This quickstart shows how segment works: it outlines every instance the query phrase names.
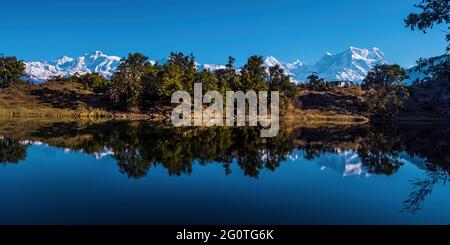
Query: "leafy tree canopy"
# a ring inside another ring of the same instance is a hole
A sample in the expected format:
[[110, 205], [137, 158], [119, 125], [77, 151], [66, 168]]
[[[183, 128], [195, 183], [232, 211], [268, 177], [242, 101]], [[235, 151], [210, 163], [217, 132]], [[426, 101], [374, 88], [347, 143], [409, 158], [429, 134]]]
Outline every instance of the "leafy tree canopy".
[[386, 118], [391, 117], [401, 109], [404, 105], [404, 101], [409, 95], [403, 83], [403, 81], [406, 77], [404, 69], [396, 64], [394, 65], [377, 65], [371, 70], [363, 81], [362, 86], [367, 92], [367, 104], [369, 111], [373, 113], [376, 117]]
[[127, 58], [123, 60], [119, 67], [117, 72], [115, 72], [111, 78], [110, 97], [115, 104], [129, 108], [134, 107], [138, 105], [143, 92], [144, 85], [143, 78], [145, 77], [145, 73], [148, 69], [147, 68], [153, 65], [148, 61], [148, 57], [145, 56], [139, 53], [135, 53], [133, 54], [129, 54]]
[[[420, 13], [412, 13], [407, 16], [405, 20], [406, 26], [411, 28], [412, 30], [417, 29], [421, 30], [425, 33], [428, 29], [432, 29], [435, 25], [444, 24], [450, 24], [450, 7], [449, 0], [421, 0], [420, 4], [413, 5], [423, 11]], [[447, 43], [447, 53], [439, 57], [435, 57], [427, 59], [420, 59], [418, 62], [418, 70], [432, 75], [434, 80], [439, 82], [441, 81], [449, 81], [450, 60], [450, 56], [448, 53], [450, 50], [450, 27], [447, 27], [448, 30], [446, 36]]]
[[18, 58], [14, 57], [6, 57], [0, 56], [0, 87], [5, 87], [12, 83], [18, 82], [20, 81], [20, 77], [24, 74], [25, 70], [25, 66], [23, 62], [16, 59]]

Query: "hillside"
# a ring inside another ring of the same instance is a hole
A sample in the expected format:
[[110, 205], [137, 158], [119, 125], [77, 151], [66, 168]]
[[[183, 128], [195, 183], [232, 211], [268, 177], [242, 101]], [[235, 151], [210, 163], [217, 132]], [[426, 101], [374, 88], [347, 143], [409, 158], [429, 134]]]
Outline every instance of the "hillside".
[[97, 94], [91, 91], [83, 89], [83, 85], [76, 83], [47, 82], [42, 84], [15, 84], [6, 88], [0, 89], [0, 115], [4, 116], [23, 117], [67, 118], [97, 118], [101, 117], [112, 118], [134, 118], [136, 117], [143, 118], [147, 117], [144, 114], [126, 113], [118, 111], [111, 107], [107, 96], [103, 94]]
[[406, 102], [406, 109], [399, 113], [398, 118], [402, 120], [431, 120], [435, 120], [450, 119], [450, 85], [449, 81], [436, 81], [429, 84], [421, 85], [416, 85], [412, 90], [410, 96]]
[[[327, 52], [323, 55], [321, 59], [312, 64], [306, 64], [299, 60], [292, 62], [281, 61], [273, 56], [265, 56], [263, 65], [268, 68], [278, 64], [292, 79], [296, 83], [303, 83], [311, 73], [316, 73], [321, 77], [329, 81], [342, 81], [360, 83], [371, 69], [378, 64], [386, 64], [388, 63], [382, 51], [378, 48], [366, 49], [351, 47], [341, 52], [334, 54]], [[117, 69], [121, 61], [120, 56], [109, 55], [105, 54], [100, 51], [96, 51], [89, 54], [85, 54], [75, 58], [69, 57], [65, 55], [51, 61], [31, 61], [25, 62], [26, 69], [25, 79], [33, 83], [40, 83], [49, 79], [60, 77], [67, 77], [75, 74], [98, 73], [108, 79]], [[196, 62], [197, 69], [200, 70], [208, 69], [212, 71], [225, 68], [224, 64], [201, 64]], [[167, 56], [166, 58], [152, 59], [151, 63], [165, 64], [168, 60]], [[241, 68], [235, 67], [239, 70]]]
[[[59, 82], [53, 81], [40, 84], [15, 84], [0, 90], [0, 116], [15, 117], [68, 118], [99, 118], [122, 119], [142, 119], [169, 120], [171, 111], [174, 105], [158, 102], [134, 109], [131, 113], [120, 110], [112, 106], [107, 95], [102, 93], [98, 94], [84, 88], [81, 84], [73, 82]], [[284, 122], [291, 125], [298, 124], [350, 124], [367, 122], [371, 116], [366, 110], [364, 103], [364, 92], [360, 86], [339, 87], [334, 86], [328, 91], [314, 91], [302, 87], [298, 88], [299, 95], [288, 109], [280, 112]], [[449, 100], [448, 93], [442, 93], [443, 88], [419, 88], [414, 92], [406, 103], [407, 108], [398, 114], [397, 120], [424, 121], [434, 121], [450, 118], [448, 108]], [[434, 100], [439, 99], [439, 104]], [[441, 98], [447, 96], [445, 100]]]
[[[132, 112], [124, 112], [112, 106], [107, 95], [103, 94], [97, 94], [91, 91], [83, 89], [83, 85], [72, 82], [57, 82], [53, 81], [40, 84], [15, 84], [7, 88], [0, 89], [0, 116], [54, 118], [97, 118], [101, 117], [108, 118], [161, 119], [169, 119], [173, 105], [162, 103], [155, 105], [149, 105], [145, 108], [136, 109]], [[300, 89], [300, 96], [288, 110], [282, 112], [282, 116], [293, 123], [339, 123], [362, 122], [367, 120], [361, 106], [362, 100], [360, 87], [348, 88], [340, 88], [336, 87], [332, 91], [326, 92], [311, 91]]]

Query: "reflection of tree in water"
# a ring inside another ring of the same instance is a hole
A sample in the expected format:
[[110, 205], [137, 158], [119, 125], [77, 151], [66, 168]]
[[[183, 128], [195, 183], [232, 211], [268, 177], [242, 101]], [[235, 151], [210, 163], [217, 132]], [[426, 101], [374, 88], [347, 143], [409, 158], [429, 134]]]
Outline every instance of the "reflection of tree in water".
[[360, 158], [363, 165], [370, 174], [379, 174], [392, 175], [400, 168], [402, 164], [399, 160], [399, 154], [403, 151], [401, 144], [400, 137], [395, 130], [388, 130], [381, 128], [374, 128], [365, 135], [364, 140], [358, 150], [358, 155]]
[[239, 165], [244, 171], [245, 175], [249, 176], [258, 177], [261, 169], [266, 168], [273, 171], [280, 166], [280, 163], [285, 160], [287, 156], [291, 153], [294, 148], [289, 138], [289, 134], [285, 131], [281, 130], [276, 137], [270, 138], [260, 138], [260, 129], [244, 127], [242, 128], [236, 128], [233, 135], [234, 139], [233, 152], [234, 154], [231, 156], [236, 158]]
[[106, 147], [114, 152], [113, 156], [116, 160], [122, 172], [133, 178], [145, 176], [149, 168], [153, 165], [161, 164], [172, 175], [191, 174], [193, 162], [197, 162], [202, 165], [214, 162], [223, 164], [226, 174], [231, 173], [230, 165], [235, 159], [246, 175], [255, 177], [259, 175], [260, 170], [266, 168], [274, 171], [294, 148], [289, 142], [287, 133], [281, 131], [277, 137], [267, 139], [259, 137], [260, 131], [256, 128], [235, 128], [221, 127], [199, 128], [156, 128], [150, 125], [143, 123], [130, 122], [104, 126], [91, 131], [93, 138], [89, 141], [84, 141], [81, 145], [75, 146], [86, 152], [95, 152]]
[[27, 155], [26, 148], [25, 146], [16, 141], [9, 139], [5, 138], [1, 138], [3, 139], [0, 139], [0, 164], [3, 163], [17, 163], [21, 160], [25, 159], [26, 155]]
[[383, 174], [390, 175], [396, 172], [402, 164], [398, 159], [398, 155], [402, 151], [401, 140], [397, 130], [388, 130], [380, 125], [376, 127], [360, 126], [349, 128], [343, 126], [334, 128], [324, 127], [305, 129], [301, 129], [296, 138], [303, 142], [300, 148], [303, 150], [304, 158], [308, 160], [312, 160], [319, 157], [325, 153], [336, 153], [343, 150], [356, 149], [362, 164], [367, 171], [372, 174]]
[[147, 171], [150, 166], [150, 162], [146, 159], [145, 155], [142, 151], [142, 148], [136, 132], [137, 128], [130, 127], [126, 130], [116, 131], [112, 131], [110, 137], [111, 143], [111, 147], [114, 152], [114, 158], [116, 159], [122, 173], [127, 173], [129, 177], [138, 177], [146, 175]]
[[298, 129], [293, 132], [297, 148], [303, 151], [303, 156], [305, 159], [310, 161], [326, 153], [337, 153], [339, 150], [358, 149], [359, 139], [363, 136], [367, 129], [367, 127], [359, 126], [352, 127], [340, 126], [334, 127], [325, 127], [303, 128]]
[[433, 189], [436, 184], [440, 184], [445, 185], [450, 179], [449, 172], [442, 168], [439, 168], [432, 171], [431, 170], [427, 170], [426, 178], [420, 179], [416, 179], [412, 181], [412, 191], [409, 196], [409, 198], [405, 201], [403, 203], [404, 210], [411, 213], [415, 213], [421, 210], [424, 202], [427, 196], [431, 195]]
[[405, 149], [410, 155], [425, 159], [425, 163], [426, 177], [420, 179], [416, 179], [411, 182], [412, 186], [412, 191], [409, 196], [409, 197], [404, 203], [404, 210], [408, 212], [415, 213], [421, 210], [426, 197], [432, 193], [433, 187], [440, 184], [445, 185], [450, 178], [450, 140], [450, 127], [445, 124], [441, 125], [421, 125], [418, 128], [417, 125], [407, 125], [402, 128], [403, 132], [410, 132], [402, 134], [402, 142], [404, 142]]
[[[242, 127], [236, 128], [219, 127], [203, 128], [156, 128], [150, 125], [132, 122], [128, 123], [115, 124], [106, 130], [95, 130], [91, 132], [95, 135], [93, 141], [100, 142], [101, 146], [89, 143], [85, 145], [93, 149], [84, 149], [88, 151], [104, 147], [111, 148], [122, 172], [126, 173], [131, 177], [137, 177], [144, 176], [152, 165], [160, 164], [167, 169], [170, 175], [191, 174], [193, 162], [203, 165], [214, 162], [223, 164], [226, 175], [231, 172], [230, 166], [234, 159], [247, 176], [257, 177], [262, 169], [269, 169], [274, 171], [296, 147], [303, 150], [306, 159], [310, 160], [327, 152], [335, 153], [345, 145], [350, 145], [351, 149], [356, 149], [361, 162], [369, 173], [392, 175], [403, 165], [399, 158], [399, 154], [407, 150], [401, 129], [388, 125], [373, 127], [352, 128], [349, 133], [345, 127], [330, 132], [330, 129], [302, 129], [294, 133], [281, 130], [277, 137], [271, 138], [259, 138], [259, 128]], [[294, 145], [294, 139], [300, 139], [306, 143], [299, 145]], [[347, 142], [357, 142], [352, 145]]]
[[404, 152], [413, 157], [418, 157], [426, 160], [425, 170], [427, 171], [427, 177], [423, 179], [417, 179], [412, 181], [412, 191], [408, 199], [404, 203], [404, 210], [414, 213], [421, 209], [424, 201], [431, 193], [434, 186], [438, 184], [444, 184], [449, 180], [450, 166], [450, 129], [447, 125], [419, 125], [409, 124], [403, 125], [377, 125], [352, 127], [348, 129], [343, 127], [302, 129], [297, 134], [297, 139], [303, 142], [300, 148], [303, 149], [305, 159], [311, 160], [318, 157], [326, 152], [335, 153], [336, 149], [343, 150], [350, 148], [356, 149], [362, 164], [369, 173], [391, 175], [395, 173], [403, 164], [400, 160], [400, 153]]
[[310, 161], [316, 158], [318, 158], [323, 154], [328, 152], [332, 152], [334, 150], [329, 149], [329, 147], [325, 145], [320, 144], [318, 145], [309, 145], [309, 144], [302, 148], [302, 151], [303, 149], [305, 159], [309, 160]]
[[[260, 138], [260, 128], [240, 127], [236, 128], [224, 127], [196, 128], [160, 128], [148, 123], [138, 122], [114, 122], [116, 123], [95, 124], [80, 128], [72, 124], [55, 123], [55, 131], [50, 125], [32, 133], [32, 138], [37, 138], [51, 145], [81, 151], [90, 154], [99, 153], [105, 150], [111, 150], [121, 172], [132, 178], [138, 178], [146, 175], [152, 166], [161, 165], [172, 175], [191, 174], [194, 162], [203, 165], [214, 163], [223, 165], [225, 174], [231, 174], [231, 163], [236, 162], [246, 176], [258, 177], [263, 169], [275, 171], [294, 149], [302, 150], [305, 159], [312, 160], [326, 153], [335, 153], [348, 150], [356, 150], [362, 165], [369, 173], [391, 175], [395, 173], [402, 165], [400, 153], [406, 153], [412, 157], [418, 157], [426, 160], [425, 169], [427, 173], [425, 178], [412, 181], [412, 191], [409, 197], [404, 203], [404, 210], [414, 213], [421, 209], [424, 201], [437, 184], [444, 184], [449, 180], [450, 166], [450, 127], [440, 127], [421, 125], [367, 125], [348, 127], [343, 126], [329, 127], [302, 128], [289, 131], [281, 130], [275, 138]], [[26, 157], [26, 147], [17, 140], [6, 138], [0, 138], [0, 163], [16, 163]]]

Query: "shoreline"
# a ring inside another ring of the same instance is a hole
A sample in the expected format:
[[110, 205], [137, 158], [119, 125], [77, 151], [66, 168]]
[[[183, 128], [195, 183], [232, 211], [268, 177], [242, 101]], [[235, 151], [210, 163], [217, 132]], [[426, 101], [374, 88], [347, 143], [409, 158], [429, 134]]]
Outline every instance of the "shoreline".
[[[94, 110], [95, 111], [67, 111], [61, 112], [57, 110], [50, 110], [46, 109], [41, 111], [37, 110], [24, 111], [4, 110], [0, 109], [0, 120], [9, 120], [30, 121], [28, 120], [56, 122], [57, 121], [111, 121], [138, 121], [161, 122], [170, 122], [170, 113], [152, 113], [120, 112], [114, 111], [110, 112]], [[286, 125], [299, 127], [304, 126], [323, 126], [358, 125], [370, 123], [412, 123], [416, 124], [441, 123], [450, 123], [449, 118], [427, 117], [401, 117], [388, 120], [379, 120], [361, 115], [343, 114], [338, 114], [333, 111], [327, 111], [320, 113], [304, 111], [297, 109], [285, 111], [280, 115], [280, 123]]]
[[[170, 121], [171, 112], [175, 105], [160, 101], [152, 102], [140, 110], [136, 109], [128, 111], [117, 110], [109, 101], [108, 95], [87, 90], [81, 84], [74, 82], [48, 82], [40, 85], [28, 84], [17, 84], [0, 90], [0, 118], [15, 118], [45, 120], [127, 120]], [[299, 89], [299, 96], [285, 109], [280, 111], [281, 123], [296, 127], [304, 125], [356, 125], [379, 121], [365, 111], [361, 88], [357, 87], [340, 88], [336, 87], [326, 92], [321, 92], [304, 89]], [[418, 110], [404, 111], [396, 117], [383, 122], [402, 123], [406, 122], [417, 123], [446, 123], [450, 122], [450, 116], [440, 115]]]

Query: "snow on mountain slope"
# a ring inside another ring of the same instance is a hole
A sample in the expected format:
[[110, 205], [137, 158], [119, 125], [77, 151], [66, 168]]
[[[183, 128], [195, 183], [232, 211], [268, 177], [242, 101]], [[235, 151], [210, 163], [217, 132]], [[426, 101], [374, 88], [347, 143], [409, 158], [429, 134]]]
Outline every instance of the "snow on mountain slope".
[[306, 65], [299, 61], [289, 63], [279, 62], [275, 57], [269, 56], [265, 59], [266, 66], [272, 66], [277, 64], [285, 70], [286, 74], [290, 74], [293, 80], [299, 83], [307, 81], [307, 77], [313, 73], [317, 73], [319, 77], [321, 77], [328, 81], [351, 81], [356, 83], [360, 83], [374, 66], [378, 64], [386, 64], [387, 62], [383, 53], [377, 48], [373, 48], [370, 50], [351, 47], [343, 52], [332, 54], [328, 52], [316, 63], [313, 65]]
[[[366, 76], [369, 71], [377, 64], [386, 64], [387, 62], [382, 52], [378, 48], [374, 48], [371, 50], [351, 47], [343, 52], [336, 54], [332, 54], [328, 53], [318, 62], [314, 66], [309, 69], [316, 72], [327, 81], [337, 80], [342, 81], [346, 81], [361, 82]], [[297, 79], [305, 81], [308, 74], [302, 73]]]
[[121, 58], [117, 56], [108, 56], [99, 51], [96, 51], [90, 54], [86, 54], [74, 59], [74, 58], [63, 56], [51, 62], [38, 62], [40, 61], [25, 62], [25, 70], [27, 79], [31, 82], [37, 83], [59, 76], [63, 77], [75, 74], [75, 73], [82, 74], [96, 72], [105, 77], [109, 78], [117, 68], [120, 63]]
[[415, 66], [408, 69], [406, 69], [406, 75], [409, 77], [403, 82], [407, 85], [411, 85], [415, 82], [417, 81], [421, 81], [431, 76], [427, 75], [421, 71], [416, 69], [418, 68]]
[[291, 63], [288, 63], [280, 61], [276, 58], [273, 56], [266, 56], [264, 60], [264, 66], [268, 67], [272, 67], [276, 65], [278, 65], [284, 70], [287, 75], [291, 76], [291, 79], [295, 82], [297, 82], [296, 78], [296, 74], [292, 72], [304, 66], [304, 64], [299, 60], [297, 60]]
[[424, 66], [419, 69], [417, 65], [412, 67], [408, 69], [406, 69], [406, 73], [408, 77], [405, 81], [404, 81], [406, 85], [412, 85], [414, 82], [419, 81], [428, 80], [433, 78], [433, 74], [431, 73], [430, 72], [430, 65], [433, 64], [433, 66], [444, 67], [449, 65], [450, 55], [446, 54], [448, 55], [443, 55], [425, 59], [429, 64]]
[[[370, 50], [351, 47], [343, 52], [332, 54], [328, 52], [316, 63], [312, 65], [307, 65], [298, 60], [291, 63], [283, 62], [272, 56], [265, 57], [264, 64], [267, 67], [278, 65], [290, 76], [294, 82], [299, 83], [306, 81], [308, 76], [312, 73], [316, 73], [321, 77], [329, 81], [351, 81], [356, 83], [360, 83], [371, 69], [377, 64], [386, 64], [387, 62], [382, 52], [377, 47]], [[75, 59], [70, 57], [64, 56], [51, 62], [41, 62], [35, 61], [29, 62], [25, 62], [26, 68], [27, 79], [32, 82], [41, 82], [54, 77], [72, 75], [76, 73], [83, 74], [85, 73], [96, 72], [105, 77], [109, 78], [117, 68], [120, 63], [120, 57], [116, 56], [109, 56], [97, 51], [90, 54], [86, 54]], [[225, 65], [203, 64], [197, 64], [198, 70], [208, 69], [212, 71], [225, 68]], [[167, 63], [167, 59], [160, 59], [151, 62], [157, 62], [161, 64]]]
[[224, 65], [207, 64], [198, 64], [197, 62], [196, 66], [197, 64], [197, 69], [201, 71], [207, 69], [211, 71], [214, 71], [220, 69], [226, 69], [226, 66]]

